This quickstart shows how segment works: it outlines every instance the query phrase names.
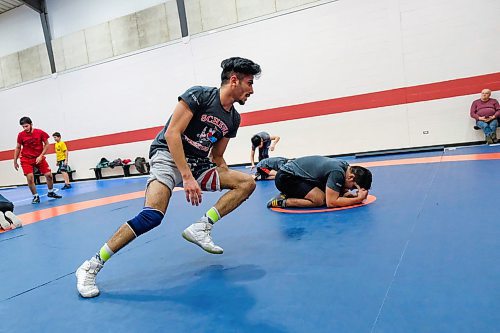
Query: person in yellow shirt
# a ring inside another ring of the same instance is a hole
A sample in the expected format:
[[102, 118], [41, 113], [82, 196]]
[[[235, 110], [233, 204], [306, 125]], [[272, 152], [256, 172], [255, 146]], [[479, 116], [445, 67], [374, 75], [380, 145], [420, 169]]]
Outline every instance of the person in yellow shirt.
[[68, 189], [72, 187], [70, 183], [68, 172], [69, 168], [68, 163], [68, 150], [65, 142], [61, 140], [61, 135], [59, 132], [55, 132], [52, 136], [56, 142], [55, 145], [56, 158], [57, 162], [58, 170], [57, 172], [62, 174], [65, 182], [65, 184], [62, 188], [63, 190]]

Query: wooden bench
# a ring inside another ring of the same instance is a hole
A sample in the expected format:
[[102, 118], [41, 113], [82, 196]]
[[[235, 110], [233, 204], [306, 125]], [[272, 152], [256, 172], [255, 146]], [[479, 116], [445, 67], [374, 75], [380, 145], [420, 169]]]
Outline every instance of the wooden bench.
[[[39, 185], [41, 184], [40, 177], [45, 175], [41, 174], [38, 170], [34, 173], [34, 178], [35, 184]], [[77, 171], [75, 170], [69, 170], [71, 171], [67, 172], [69, 177], [70, 182], [73, 182], [73, 173]], [[57, 183], [56, 175], [58, 174], [62, 174], [59, 172], [52, 172], [53, 179], [54, 183]]]

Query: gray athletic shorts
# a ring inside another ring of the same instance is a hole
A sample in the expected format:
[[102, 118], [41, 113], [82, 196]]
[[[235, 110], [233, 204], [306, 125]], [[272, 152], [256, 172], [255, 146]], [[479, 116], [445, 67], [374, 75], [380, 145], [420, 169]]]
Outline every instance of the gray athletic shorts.
[[[150, 176], [148, 180], [148, 184], [154, 180], [156, 180], [164, 184], [172, 191], [177, 186], [182, 186], [182, 176], [177, 167], [170, 153], [165, 150], [158, 150], [153, 156], [150, 161]], [[186, 160], [195, 178], [203, 191], [221, 191], [219, 175], [215, 164], [211, 162], [208, 158], [186, 157]]]

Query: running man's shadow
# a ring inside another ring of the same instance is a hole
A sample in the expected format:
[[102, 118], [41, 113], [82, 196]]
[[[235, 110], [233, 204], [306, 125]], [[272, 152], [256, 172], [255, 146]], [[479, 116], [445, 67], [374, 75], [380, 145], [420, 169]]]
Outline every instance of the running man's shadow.
[[281, 333], [287, 330], [276, 327], [271, 323], [257, 323], [249, 320], [248, 315], [257, 303], [254, 296], [240, 283], [261, 279], [266, 275], [265, 271], [254, 265], [243, 265], [227, 268], [222, 265], [210, 265], [198, 271], [189, 273], [188, 282], [175, 287], [157, 290], [138, 290], [128, 293], [108, 291], [101, 294], [100, 301], [115, 303], [130, 302], [151, 303], [152, 309], [163, 307], [173, 309], [178, 312], [177, 316], [183, 316], [187, 318], [203, 318], [200, 332], [264, 332]]

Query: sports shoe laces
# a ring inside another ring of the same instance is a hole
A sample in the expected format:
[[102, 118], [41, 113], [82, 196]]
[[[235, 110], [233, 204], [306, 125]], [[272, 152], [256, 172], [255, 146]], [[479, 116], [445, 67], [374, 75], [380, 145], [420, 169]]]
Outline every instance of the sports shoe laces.
[[197, 237], [200, 242], [212, 242], [211, 237], [211, 226], [208, 224], [210, 223], [200, 222], [204, 224], [203, 225], [202, 228], [198, 229], [198, 232], [195, 233], [196, 239]]
[[88, 286], [89, 285], [95, 285], [96, 273], [93, 273], [89, 271], [88, 270], [86, 275], [85, 273], [85, 276], [83, 284], [84, 285]]

